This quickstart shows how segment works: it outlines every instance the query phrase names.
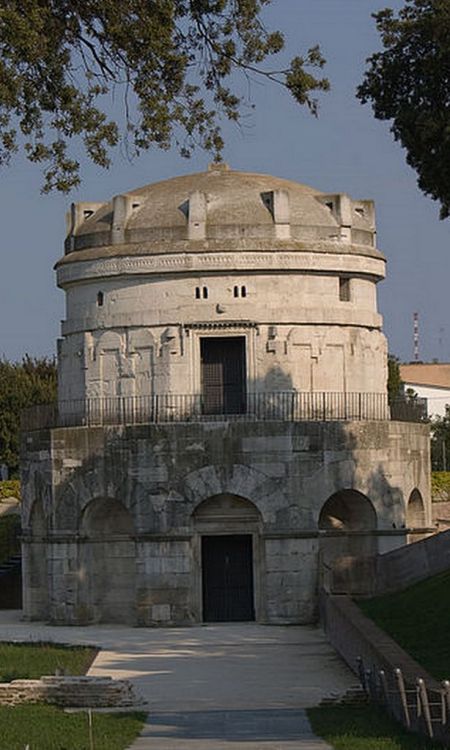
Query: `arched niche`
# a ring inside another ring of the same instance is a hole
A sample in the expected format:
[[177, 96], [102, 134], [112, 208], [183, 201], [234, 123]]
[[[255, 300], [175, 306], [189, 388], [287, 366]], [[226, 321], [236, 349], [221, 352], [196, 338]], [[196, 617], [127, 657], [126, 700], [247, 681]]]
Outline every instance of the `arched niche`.
[[79, 566], [79, 603], [81, 618], [89, 622], [100, 622], [135, 623], [136, 589], [136, 554], [134, 536], [134, 522], [129, 512], [119, 500], [107, 498], [97, 498], [88, 503], [83, 512], [80, 525], [81, 536]]
[[369, 498], [355, 489], [343, 489], [330, 496], [324, 504], [320, 512], [318, 526], [321, 533], [320, 547], [322, 561], [326, 566], [335, 563], [342, 558], [369, 557], [377, 554], [377, 540], [374, 532], [377, 527], [377, 517], [376, 512]]
[[[417, 488], [414, 488], [409, 497], [406, 508], [406, 516], [405, 520], [407, 528], [413, 530], [418, 529], [422, 529], [426, 527], [426, 517], [425, 508], [422, 496], [420, 492]], [[418, 534], [408, 534], [408, 543], [418, 541], [428, 535]]]
[[83, 512], [81, 522], [81, 530], [84, 534], [106, 537], [118, 535], [130, 535], [134, 534], [134, 525], [133, 520], [129, 512], [121, 502], [115, 499], [96, 499], [88, 503]]

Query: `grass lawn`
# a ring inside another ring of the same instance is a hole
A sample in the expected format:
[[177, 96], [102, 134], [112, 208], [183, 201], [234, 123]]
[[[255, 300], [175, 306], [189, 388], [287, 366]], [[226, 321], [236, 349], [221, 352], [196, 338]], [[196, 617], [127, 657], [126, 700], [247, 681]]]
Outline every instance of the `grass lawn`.
[[0, 642], [0, 682], [6, 682], [16, 679], [36, 679], [43, 675], [52, 675], [58, 670], [71, 675], [82, 675], [86, 673], [98, 652], [96, 648], [86, 647], [67, 646], [42, 642], [28, 643], [16, 643]]
[[[0, 750], [23, 750], [28, 744], [31, 750], [90, 750], [88, 718], [86, 713], [68, 714], [54, 707], [43, 705], [25, 705], [12, 708], [0, 706]], [[141, 713], [119, 714], [93, 714], [93, 738], [95, 750], [125, 750], [133, 741], [141, 730], [145, 715]]]
[[307, 713], [315, 733], [327, 741], [336, 750], [433, 750], [438, 748], [443, 749], [443, 745], [407, 732], [385, 712], [376, 706], [371, 705], [359, 707], [328, 707], [308, 709]]
[[396, 641], [433, 676], [437, 679], [450, 679], [450, 608], [449, 604], [450, 570], [420, 582], [401, 592], [385, 595], [368, 600], [357, 600], [360, 609]]

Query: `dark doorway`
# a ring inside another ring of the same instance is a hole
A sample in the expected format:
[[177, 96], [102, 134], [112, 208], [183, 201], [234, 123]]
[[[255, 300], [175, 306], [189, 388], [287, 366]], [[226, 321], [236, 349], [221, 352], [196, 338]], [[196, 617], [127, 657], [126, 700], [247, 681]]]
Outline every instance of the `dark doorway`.
[[207, 414], [222, 414], [245, 413], [246, 409], [246, 394], [245, 337], [209, 337], [201, 339], [201, 380], [203, 412]]
[[202, 536], [202, 573], [203, 595], [203, 621], [208, 622], [241, 621], [252, 621], [256, 618], [254, 613], [252, 535]]

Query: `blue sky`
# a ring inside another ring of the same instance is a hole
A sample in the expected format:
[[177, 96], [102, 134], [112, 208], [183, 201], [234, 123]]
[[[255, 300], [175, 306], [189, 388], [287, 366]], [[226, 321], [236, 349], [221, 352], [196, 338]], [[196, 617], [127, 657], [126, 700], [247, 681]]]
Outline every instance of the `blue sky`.
[[[371, 13], [383, 7], [401, 8], [401, 0], [274, 0], [266, 15], [268, 24], [284, 31], [287, 39], [287, 55], [291, 56], [318, 42], [327, 60], [326, 73], [332, 83], [332, 93], [322, 95], [318, 120], [293, 103], [285, 92], [271, 85], [253, 82], [250, 95], [256, 108], [246, 116], [242, 129], [230, 124], [224, 128], [227, 144], [223, 156], [232, 168], [273, 174], [302, 182], [327, 192], [346, 192], [355, 198], [372, 198], [376, 203], [379, 246], [388, 259], [388, 279], [379, 286], [379, 305], [390, 350], [405, 361], [413, 358], [412, 315], [417, 310], [420, 323], [420, 356], [424, 360], [450, 361], [450, 335], [448, 275], [450, 268], [449, 222], [439, 222], [437, 205], [418, 191], [415, 174], [405, 163], [404, 152], [394, 143], [387, 124], [375, 121], [368, 106], [361, 106], [353, 93], [363, 74], [365, 58], [379, 46]], [[66, 210], [72, 200], [104, 200], [113, 195], [160, 179], [205, 169], [209, 156], [199, 151], [188, 162], [174, 151], [159, 152], [155, 150], [139, 156], [132, 164], [117, 152], [111, 170], [104, 171], [82, 161], [82, 187], [69, 196], [40, 196], [42, 179], [39, 169], [19, 158], [0, 174], [1, 261], [0, 290], [0, 355], [19, 360], [24, 354], [53, 355], [63, 315], [63, 293], [56, 289], [52, 267], [62, 252]]]

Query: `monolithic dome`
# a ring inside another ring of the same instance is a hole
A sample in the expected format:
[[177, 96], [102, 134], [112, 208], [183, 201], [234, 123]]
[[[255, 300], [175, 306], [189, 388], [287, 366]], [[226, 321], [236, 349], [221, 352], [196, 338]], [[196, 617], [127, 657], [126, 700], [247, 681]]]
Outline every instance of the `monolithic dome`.
[[223, 164], [212, 164], [207, 172], [167, 180], [117, 196], [108, 202], [74, 204], [69, 215], [64, 257], [56, 264], [57, 280], [66, 297], [66, 314], [58, 347], [59, 399], [57, 407], [42, 407], [27, 415], [23, 440], [23, 555], [25, 616], [66, 623], [119, 622], [147, 625], [254, 619], [272, 623], [309, 623], [317, 616], [317, 590], [330, 568], [360, 557], [364, 561], [425, 534], [430, 523], [428, 428], [409, 413], [390, 410], [386, 397], [387, 347], [377, 306], [376, 285], [385, 275], [385, 259], [377, 248], [373, 202], [327, 193], [277, 177], [233, 171]]

